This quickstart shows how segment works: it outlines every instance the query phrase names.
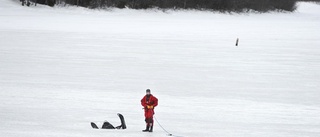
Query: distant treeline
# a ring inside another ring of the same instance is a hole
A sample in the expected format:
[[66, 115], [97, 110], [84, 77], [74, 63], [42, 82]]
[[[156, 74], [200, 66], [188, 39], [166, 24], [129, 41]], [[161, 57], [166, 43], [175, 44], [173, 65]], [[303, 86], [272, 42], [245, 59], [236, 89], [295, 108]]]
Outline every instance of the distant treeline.
[[256, 11], [260, 12], [277, 11], [294, 11], [296, 8], [296, 2], [299, 1], [320, 2], [320, 0], [30, 0], [33, 2], [53, 6], [57, 4], [64, 4], [75, 5], [83, 7], [92, 8], [106, 8], [113, 7], [120, 8], [143, 9], [153, 8], [166, 9], [188, 9], [205, 10], [225, 12], [241, 12]]

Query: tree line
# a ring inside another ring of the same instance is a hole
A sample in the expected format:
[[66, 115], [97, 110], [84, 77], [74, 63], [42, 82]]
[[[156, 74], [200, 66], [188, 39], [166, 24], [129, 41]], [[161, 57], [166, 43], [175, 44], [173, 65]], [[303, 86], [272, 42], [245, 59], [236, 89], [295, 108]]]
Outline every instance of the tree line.
[[188, 9], [205, 10], [225, 12], [241, 12], [256, 11], [260, 12], [277, 11], [294, 11], [296, 8], [296, 1], [309, 1], [320, 2], [320, 0], [29, 0], [35, 3], [45, 4], [51, 6], [58, 4], [67, 5], [73, 5], [95, 9], [96, 8], [108, 8], [113, 7], [120, 8], [143, 9], [155, 8], [164, 9]]

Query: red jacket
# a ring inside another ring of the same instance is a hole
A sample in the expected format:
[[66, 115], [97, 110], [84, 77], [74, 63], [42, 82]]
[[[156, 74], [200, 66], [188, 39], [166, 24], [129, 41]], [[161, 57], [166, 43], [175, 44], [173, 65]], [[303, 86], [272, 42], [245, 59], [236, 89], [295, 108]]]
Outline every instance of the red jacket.
[[[154, 96], [151, 93], [148, 99], [147, 95], [145, 95], [141, 100], [141, 104], [144, 108], [145, 112], [145, 117], [148, 118], [152, 118], [154, 113], [154, 106], [155, 108], [158, 104], [158, 99]], [[151, 106], [153, 107], [148, 109], [149, 108], [147, 108], [148, 105]]]

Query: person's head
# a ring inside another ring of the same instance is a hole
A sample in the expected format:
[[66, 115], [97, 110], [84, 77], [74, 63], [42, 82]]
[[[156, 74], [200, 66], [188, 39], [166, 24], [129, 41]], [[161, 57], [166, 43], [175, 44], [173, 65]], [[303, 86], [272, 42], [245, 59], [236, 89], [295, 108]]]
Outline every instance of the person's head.
[[149, 89], [147, 89], [146, 92], [147, 95], [150, 95], [151, 94], [151, 90]]

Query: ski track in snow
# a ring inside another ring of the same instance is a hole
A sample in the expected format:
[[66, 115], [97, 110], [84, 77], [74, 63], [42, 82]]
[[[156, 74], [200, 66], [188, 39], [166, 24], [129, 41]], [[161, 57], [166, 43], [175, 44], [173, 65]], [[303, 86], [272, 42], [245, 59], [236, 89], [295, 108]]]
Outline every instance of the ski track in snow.
[[[108, 11], [71, 7], [50, 7], [39, 5], [35, 7], [22, 7], [18, 1], [0, 0], [0, 118], [2, 122], [0, 129], [0, 135], [7, 137], [40, 137], [47, 136], [86, 137], [90, 136], [127, 137], [162, 137], [167, 135], [155, 121], [154, 133], [141, 133], [145, 126], [140, 101], [148, 87], [159, 100], [159, 105], [155, 110], [155, 116], [163, 127], [174, 135], [188, 137], [235, 137], [300, 137], [304, 136], [315, 137], [320, 135], [320, 78], [320, 38], [320, 6], [312, 3], [299, 3], [297, 11], [292, 13], [238, 14], [226, 14], [196, 11], [172, 11], [113, 9]], [[121, 124], [116, 113], [123, 113], [127, 126], [127, 130], [93, 130], [89, 122], [95, 122], [99, 127], [106, 119], [115, 126]], [[235, 41], [239, 37], [239, 46], [235, 47]]]

